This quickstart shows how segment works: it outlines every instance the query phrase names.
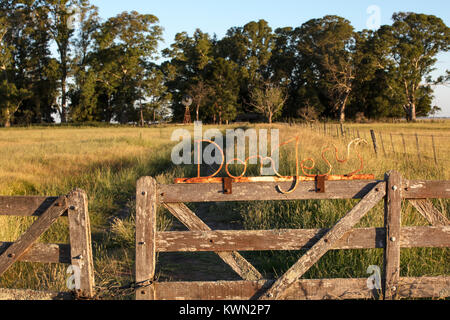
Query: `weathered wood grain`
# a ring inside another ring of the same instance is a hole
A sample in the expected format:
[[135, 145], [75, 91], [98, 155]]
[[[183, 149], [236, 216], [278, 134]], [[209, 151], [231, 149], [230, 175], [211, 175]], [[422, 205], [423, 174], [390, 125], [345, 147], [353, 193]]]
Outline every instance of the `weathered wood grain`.
[[[314, 229], [288, 230], [249, 230], [199, 231], [173, 232], [156, 232], [156, 244], [157, 252], [211, 252], [254, 251], [280, 251], [309, 249], [331, 229]], [[450, 227], [443, 226], [439, 227], [405, 227], [401, 229], [400, 247], [405, 248], [430, 247], [450, 247]], [[365, 249], [384, 248], [386, 239], [385, 228], [362, 228], [360, 229], [353, 229], [348, 232], [339, 240], [331, 250]]]
[[0, 196], [0, 215], [15, 216], [39, 216], [43, 213], [54, 204], [58, 197], [52, 197], [30, 196]]
[[386, 195], [386, 185], [384, 182], [380, 182], [344, 217], [306, 253], [282, 276], [267, 291], [261, 298], [262, 300], [273, 299], [280, 299], [285, 294], [286, 290], [312, 266], [329, 250], [334, 247], [339, 240], [350, 230], [351, 230], [356, 223]]
[[92, 250], [91, 235], [90, 220], [88, 210], [88, 202], [86, 193], [83, 190], [77, 189], [68, 194], [68, 204], [69, 208], [68, 213], [70, 239], [71, 255], [71, 264], [80, 268], [80, 295], [87, 298], [91, 298], [94, 297], [94, 289], [95, 283], [94, 276], [93, 255]]
[[422, 200], [409, 200], [409, 201], [423, 217], [424, 217], [434, 226], [449, 226], [450, 224], [449, 219], [445, 216], [438, 210], [436, 209], [430, 201], [425, 199], [420, 199]]
[[385, 223], [386, 235], [384, 257], [383, 293], [385, 299], [392, 299], [396, 296], [398, 288], [398, 283], [400, 276], [400, 258], [401, 220], [401, 190], [402, 180], [400, 174], [394, 170], [386, 174], [387, 185], [386, 187], [385, 212]]
[[295, 191], [289, 194], [284, 194], [280, 192], [278, 186], [283, 190], [290, 190], [293, 185], [293, 182], [271, 182], [259, 183], [255, 182], [245, 183], [233, 183], [233, 194], [224, 194], [223, 184], [185, 184], [159, 185], [159, 198], [161, 202], [170, 203], [220, 202], [241, 201], [278, 200], [295, 200], [318, 199], [361, 199], [380, 181], [370, 180], [355, 180], [353, 181], [327, 181], [325, 193], [316, 193], [316, 182], [301, 182]]
[[136, 290], [136, 300], [155, 300], [154, 287], [152, 283], [155, 275], [156, 265], [156, 252], [155, 243], [156, 225], [157, 203], [157, 187], [156, 180], [150, 177], [143, 177], [137, 181], [136, 198], [136, 257], [135, 259], [136, 267], [135, 275], [137, 283], [148, 285], [147, 287]]
[[[245, 280], [255, 280], [262, 279], [262, 275], [244, 258], [237, 252], [214, 252], [226, 263], [240, 276]], [[171, 203], [169, 204], [163, 204], [167, 209], [188, 228], [195, 231], [211, 231], [211, 229], [189, 209], [186, 205], [182, 204], [177, 204]]]
[[[69, 244], [51, 244], [35, 243], [24, 255], [20, 257], [17, 261], [25, 262], [48, 263], [64, 263], [69, 264], [71, 263], [70, 246]], [[8, 248], [14, 243], [12, 242], [0, 242], [0, 255]]]
[[407, 199], [450, 199], [450, 181], [434, 181], [414, 180], [409, 181], [403, 181], [402, 198]]
[[[271, 286], [275, 282], [272, 280], [261, 280], [259, 281], [229, 281], [207, 282], [165, 282], [155, 283], [158, 300], [245, 300], [256, 299], [266, 288]], [[359, 299], [367, 299], [378, 298], [378, 292], [368, 289], [367, 284], [367, 279], [332, 279], [310, 280], [297, 279], [287, 291], [283, 299], [290, 300]], [[450, 297], [450, 277], [424, 277], [422, 278], [400, 278], [398, 294], [399, 298], [423, 298], [427, 297], [438, 298]]]
[[26, 300], [33, 300], [37, 301], [42, 300], [73, 300], [73, 294], [69, 292], [47, 292], [30, 290], [14, 289], [10, 289], [0, 288], [0, 300], [13, 300], [17, 301]]
[[18, 260], [49, 227], [66, 211], [67, 205], [65, 196], [59, 198], [56, 202], [63, 204], [60, 206], [53, 205], [37, 219], [25, 233], [13, 244], [0, 255], [0, 276], [14, 263]]

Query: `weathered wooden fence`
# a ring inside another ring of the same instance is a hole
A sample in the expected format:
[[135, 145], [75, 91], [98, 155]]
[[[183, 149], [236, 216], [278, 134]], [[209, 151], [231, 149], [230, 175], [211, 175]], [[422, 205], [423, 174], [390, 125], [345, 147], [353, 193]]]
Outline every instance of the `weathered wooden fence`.
[[[80, 274], [80, 288], [76, 295], [89, 298], [94, 296], [94, 274], [91, 241], [90, 221], [88, 211], [87, 197], [84, 191], [77, 189], [66, 196], [56, 197], [22, 196], [0, 196], [0, 215], [11, 216], [33, 216], [38, 217], [28, 230], [15, 242], [0, 242], [0, 278], [16, 261], [40, 263], [65, 263], [79, 268]], [[62, 216], [68, 216], [70, 239], [70, 244], [46, 244], [36, 242], [43, 233]], [[74, 296], [69, 293], [60, 293], [13, 289], [0, 289], [0, 299], [21, 299], [31, 300], [36, 299], [40, 300], [57, 299], [66, 299]]]
[[[136, 292], [136, 300], [165, 300], [184, 299], [188, 300], [279, 299], [345, 299], [445, 297], [450, 295], [450, 277], [400, 277], [400, 248], [431, 247], [450, 247], [450, 226], [446, 215], [438, 211], [428, 199], [439, 198], [450, 198], [450, 181], [406, 181], [396, 172], [389, 172], [384, 181], [325, 181], [325, 192], [318, 192], [316, 182], [302, 182], [291, 195], [278, 192], [277, 185], [288, 189], [291, 183], [234, 183], [231, 194], [225, 194], [222, 184], [188, 184], [158, 185], [152, 177], [142, 177], [137, 184], [136, 237], [136, 282], [141, 286]], [[213, 231], [183, 203], [272, 200], [304, 200], [309, 199], [361, 199], [358, 204], [329, 230], [297, 230]], [[307, 280], [300, 279], [328, 250], [367, 249], [384, 248], [384, 261], [381, 290], [368, 289], [367, 279], [329, 279]], [[159, 282], [155, 280], [156, 252], [196, 252], [213, 251], [241, 277], [243, 281], [189, 282]], [[309, 249], [286, 273], [276, 280], [266, 280], [238, 251], [296, 250]], [[185, 232], [158, 232], [156, 226], [156, 212], [159, 205], [164, 206], [191, 231]], [[408, 200], [430, 222], [431, 226], [401, 227], [401, 204], [403, 199]], [[354, 229], [355, 225], [380, 201], [385, 201], [385, 228]]]

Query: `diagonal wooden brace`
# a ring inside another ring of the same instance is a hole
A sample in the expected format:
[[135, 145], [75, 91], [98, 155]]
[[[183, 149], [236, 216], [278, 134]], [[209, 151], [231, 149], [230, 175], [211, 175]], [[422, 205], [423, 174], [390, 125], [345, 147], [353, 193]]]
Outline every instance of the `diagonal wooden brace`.
[[[245, 280], [259, 280], [263, 278], [261, 274], [244, 258], [237, 252], [216, 252], [217, 255]], [[164, 203], [164, 206], [178, 219], [188, 228], [193, 231], [211, 231], [211, 229], [200, 219], [184, 204]]]
[[349, 231], [358, 223], [365, 214], [384, 198], [386, 194], [386, 182], [380, 182], [344, 217], [327, 233], [309, 250], [281, 277], [260, 297], [260, 300], [281, 299], [284, 295], [287, 289], [304, 274], [328, 251], [333, 248], [336, 243]]
[[13, 264], [31, 248], [35, 241], [37, 241], [42, 234], [67, 210], [67, 201], [66, 196], [62, 196], [55, 201], [32, 225], [22, 236], [0, 255], [0, 276]]

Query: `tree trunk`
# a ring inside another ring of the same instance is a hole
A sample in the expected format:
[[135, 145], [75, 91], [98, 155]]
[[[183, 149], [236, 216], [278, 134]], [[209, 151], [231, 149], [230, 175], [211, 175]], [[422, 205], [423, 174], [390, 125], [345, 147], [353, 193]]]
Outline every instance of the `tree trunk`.
[[411, 102], [410, 109], [410, 119], [413, 123], [414, 122], [417, 120], [416, 117], [416, 107], [414, 101], [412, 104]]
[[6, 108], [5, 117], [6, 118], [5, 123], [5, 127], [7, 128], [11, 127], [11, 117], [10, 112], [8, 108]]
[[350, 94], [349, 91], [346, 95], [344, 100], [341, 106], [340, 111], [340, 123], [344, 123], [346, 119], [345, 113], [347, 101]]
[[66, 92], [66, 79], [65, 72], [63, 72], [63, 75], [61, 79], [61, 121], [62, 123], [66, 123], [67, 121], [66, 99], [67, 101]]
[[141, 106], [140, 115], [140, 119], [141, 127], [144, 127], [144, 119], [142, 107]]

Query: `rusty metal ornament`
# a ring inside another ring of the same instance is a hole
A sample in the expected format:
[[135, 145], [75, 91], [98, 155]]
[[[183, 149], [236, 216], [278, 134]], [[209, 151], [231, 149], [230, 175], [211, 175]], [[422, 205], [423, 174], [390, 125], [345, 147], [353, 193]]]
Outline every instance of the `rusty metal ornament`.
[[[348, 144], [346, 157], [342, 159], [339, 158], [339, 149], [333, 144], [322, 149], [322, 159], [330, 169], [324, 174], [312, 174], [305, 172], [315, 168], [316, 163], [313, 158], [309, 158], [299, 161], [299, 147], [300, 137], [298, 136], [285, 142], [281, 143], [275, 151], [284, 146], [295, 142], [296, 172], [295, 176], [283, 176], [276, 170], [274, 161], [272, 157], [264, 157], [259, 155], [248, 157], [245, 161], [235, 158], [225, 163], [225, 157], [222, 148], [216, 143], [210, 140], [198, 140], [194, 141], [199, 145], [204, 142], [212, 144], [220, 152], [222, 160], [219, 169], [211, 175], [206, 177], [201, 177], [200, 172], [200, 147], [197, 148], [197, 178], [178, 178], [173, 181], [177, 184], [221, 183], [226, 183], [226, 193], [231, 195], [231, 183], [258, 182], [296, 182], [289, 191], [283, 190], [278, 184], [277, 188], [280, 193], [285, 194], [293, 193], [297, 188], [300, 182], [305, 181], [313, 181], [320, 182], [320, 187], [318, 187], [318, 192], [324, 192], [325, 181], [371, 180], [375, 179], [373, 174], [358, 174], [364, 169], [364, 162], [362, 157], [357, 150], [356, 155], [360, 162], [360, 168], [344, 175], [331, 175], [333, 167], [326, 155], [327, 152], [334, 150], [336, 162], [343, 164], [347, 162], [351, 157], [352, 146], [356, 147], [361, 144], [368, 144], [366, 140], [360, 138], [353, 140]], [[276, 176], [245, 177], [248, 167], [249, 160], [260, 159], [260, 171], [264, 167], [264, 163], [269, 161]], [[237, 161], [245, 167], [239, 176], [232, 175], [229, 170], [229, 165]], [[216, 177], [222, 171], [224, 165], [227, 177]], [[307, 161], [312, 164], [307, 166]], [[303, 176], [300, 175], [300, 169], [303, 174]]]

